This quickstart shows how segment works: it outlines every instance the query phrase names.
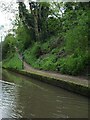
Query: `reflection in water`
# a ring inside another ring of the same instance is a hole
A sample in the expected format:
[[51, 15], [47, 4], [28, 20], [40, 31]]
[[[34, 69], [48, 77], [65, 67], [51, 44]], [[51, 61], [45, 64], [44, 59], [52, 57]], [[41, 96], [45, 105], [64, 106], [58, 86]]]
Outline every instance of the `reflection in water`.
[[[2, 117], [5, 118], [34, 118], [32, 117], [39, 118], [66, 118], [71, 117], [80, 118], [88, 117], [88, 99], [79, 95], [72, 93], [68, 92], [65, 90], [43, 83], [21, 75], [3, 70], [3, 80], [5, 81], [0, 81], [0, 84], [2, 84], [2, 107]], [[1, 107], [1, 103], [0, 105]]]

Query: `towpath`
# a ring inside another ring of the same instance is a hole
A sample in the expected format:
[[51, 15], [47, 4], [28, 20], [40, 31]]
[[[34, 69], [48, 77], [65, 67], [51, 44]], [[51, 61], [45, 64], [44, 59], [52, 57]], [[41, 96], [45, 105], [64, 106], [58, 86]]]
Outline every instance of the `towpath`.
[[[24, 66], [24, 70], [26, 70], [26, 71], [35, 73], [45, 76], [54, 78], [62, 80], [69, 82], [72, 82], [76, 84], [88, 87], [89, 82], [90, 81], [84, 78], [67, 75], [64, 75], [62, 74], [49, 71], [40, 70], [33, 68], [28, 64], [24, 61], [23, 62]], [[21, 61], [22, 59], [22, 57], [19, 53], [18, 56]], [[18, 52], [17, 48], [16, 51]]]

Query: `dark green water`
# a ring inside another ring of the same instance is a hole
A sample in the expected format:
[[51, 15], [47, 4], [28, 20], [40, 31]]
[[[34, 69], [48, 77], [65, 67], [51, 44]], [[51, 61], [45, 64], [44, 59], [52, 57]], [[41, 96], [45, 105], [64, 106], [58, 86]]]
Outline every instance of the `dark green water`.
[[11, 72], [9, 72], [5, 70], [3, 70], [3, 80], [0, 80], [0, 86], [2, 86], [2, 90], [0, 90], [0, 99], [2, 99], [2, 105], [0, 101], [0, 114], [2, 114], [2, 117], [5, 118], [45, 118], [87, 118], [88, 116], [88, 99], [82, 96], [72, 93], [69, 92], [60, 88], [49, 85], [33, 79]]

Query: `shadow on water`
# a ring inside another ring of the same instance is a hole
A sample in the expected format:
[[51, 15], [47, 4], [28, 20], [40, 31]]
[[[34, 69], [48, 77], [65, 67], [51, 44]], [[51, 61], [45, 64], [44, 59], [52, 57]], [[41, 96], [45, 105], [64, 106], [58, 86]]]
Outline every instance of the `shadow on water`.
[[0, 84], [2, 84], [2, 117], [5, 118], [45, 118], [87, 118], [88, 116], [88, 99], [82, 96], [72, 93], [69, 92], [60, 88], [46, 84], [36, 80], [32, 79], [28, 77], [4, 70], [3, 71], [3, 79], [4, 80], [0, 81]]

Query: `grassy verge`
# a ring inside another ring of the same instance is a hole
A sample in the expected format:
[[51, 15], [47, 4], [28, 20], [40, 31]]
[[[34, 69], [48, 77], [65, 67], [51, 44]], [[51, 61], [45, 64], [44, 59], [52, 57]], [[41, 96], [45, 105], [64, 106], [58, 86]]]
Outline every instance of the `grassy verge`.
[[7, 59], [3, 60], [2, 66], [5, 68], [9, 68], [7, 67], [12, 68], [13, 68], [21, 70], [22, 68], [22, 63], [20, 59], [19, 60], [18, 55], [19, 54], [15, 53], [14, 54], [9, 56]]

